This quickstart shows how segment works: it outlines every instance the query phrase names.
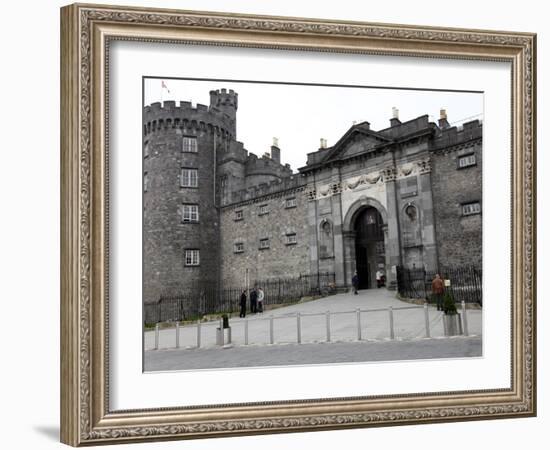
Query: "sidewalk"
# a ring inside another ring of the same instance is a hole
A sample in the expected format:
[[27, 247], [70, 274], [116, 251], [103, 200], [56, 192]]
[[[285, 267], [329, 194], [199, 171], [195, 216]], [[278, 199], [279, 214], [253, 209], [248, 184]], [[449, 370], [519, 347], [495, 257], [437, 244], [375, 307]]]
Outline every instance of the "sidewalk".
[[[340, 294], [313, 301], [296, 304], [268, 311], [262, 314], [247, 315], [246, 320], [235, 318], [230, 319], [233, 349], [228, 349], [223, 351], [237, 353], [237, 348], [255, 348], [261, 349], [268, 345], [272, 355], [275, 347], [280, 346], [290, 351], [289, 343], [294, 347], [307, 347], [323, 344], [326, 348], [328, 336], [330, 343], [353, 343], [360, 346], [364, 343], [385, 342], [390, 340], [390, 322], [388, 308], [393, 307], [394, 341], [409, 341], [417, 343], [426, 337], [425, 318], [424, 308], [395, 299], [395, 292], [382, 289], [361, 290], [357, 296], [350, 293]], [[159, 350], [153, 350], [155, 345], [155, 331], [147, 331], [144, 336], [145, 350], [145, 367], [149, 366], [148, 362], [159, 358], [151, 355], [170, 349], [174, 350], [169, 352], [186, 354], [186, 360], [202, 357], [193, 356], [216, 349], [215, 333], [219, 321], [201, 323], [200, 331], [200, 344], [201, 348], [197, 348], [197, 324], [180, 327], [180, 349], [176, 349], [176, 333], [175, 328], [159, 330]], [[434, 307], [429, 307], [430, 338], [443, 337], [442, 313], [437, 311]], [[469, 336], [481, 336], [482, 310], [467, 310]], [[381, 309], [381, 311], [360, 313], [361, 341], [358, 341], [357, 310]], [[300, 313], [300, 331], [301, 345], [296, 345], [298, 338], [298, 327], [296, 313]], [[330, 311], [330, 332], [327, 336], [327, 311]], [[205, 362], [210, 361], [209, 367], [218, 367], [210, 355]], [[300, 355], [305, 352], [306, 360], [300, 359], [303, 363], [307, 363], [307, 352], [300, 350], [292, 352]], [[248, 360], [254, 351], [246, 352], [239, 350]], [[441, 342], [434, 346], [438, 349], [436, 354], [441, 354]], [[271, 345], [271, 322], [273, 326], [273, 345]], [[478, 338], [479, 342], [477, 354], [481, 354], [481, 342]], [[355, 347], [351, 346], [348, 350], [355, 353]], [[262, 365], [269, 365], [269, 361], [264, 361]], [[251, 364], [239, 363], [239, 367]], [[162, 370], [157, 367], [147, 370]]]

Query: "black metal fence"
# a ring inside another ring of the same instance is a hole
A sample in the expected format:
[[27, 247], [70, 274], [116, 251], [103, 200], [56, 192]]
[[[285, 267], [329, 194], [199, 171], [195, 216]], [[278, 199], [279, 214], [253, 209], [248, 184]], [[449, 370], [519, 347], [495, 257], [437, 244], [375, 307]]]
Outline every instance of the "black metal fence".
[[[447, 267], [443, 268], [438, 272], [443, 279], [450, 280], [450, 286], [445, 288], [452, 293], [455, 302], [477, 303], [482, 306], [482, 269], [471, 266], [461, 266], [459, 267]], [[431, 284], [437, 272], [428, 272], [423, 269], [408, 268], [397, 266], [397, 281], [399, 294], [403, 297], [425, 299], [431, 300]]]
[[[233, 313], [238, 311], [240, 306], [240, 296], [247, 286], [217, 288], [214, 284], [193, 287], [184, 291], [180, 295], [160, 297], [159, 302], [144, 304], [144, 323], [149, 324], [171, 321], [193, 320], [206, 314], [225, 313]], [[249, 289], [260, 286], [264, 292], [263, 305], [282, 304], [295, 302], [306, 296], [321, 295], [329, 295], [335, 292], [335, 273], [321, 273], [303, 275], [293, 278], [282, 278], [262, 280], [257, 280], [249, 285]], [[248, 291], [247, 296], [247, 309], [250, 304]]]

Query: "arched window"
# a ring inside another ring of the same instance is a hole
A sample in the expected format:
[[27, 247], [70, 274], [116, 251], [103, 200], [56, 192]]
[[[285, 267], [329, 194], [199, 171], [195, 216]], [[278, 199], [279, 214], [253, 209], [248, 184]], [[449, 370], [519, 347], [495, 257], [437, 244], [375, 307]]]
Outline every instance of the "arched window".
[[334, 256], [334, 246], [333, 229], [332, 225], [330, 221], [324, 218], [320, 225], [319, 239], [320, 243], [319, 252], [319, 258], [330, 258]]

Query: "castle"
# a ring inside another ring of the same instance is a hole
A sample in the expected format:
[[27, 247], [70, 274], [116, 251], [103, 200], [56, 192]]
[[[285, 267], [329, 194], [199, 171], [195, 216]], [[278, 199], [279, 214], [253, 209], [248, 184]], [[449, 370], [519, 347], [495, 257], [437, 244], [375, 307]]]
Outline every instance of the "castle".
[[210, 105], [192, 105], [188, 102], [167, 101], [144, 107], [143, 121], [144, 193], [143, 198], [144, 284], [143, 297], [145, 302], [155, 302], [162, 296], [176, 295], [191, 286], [244, 286], [245, 279], [253, 286], [254, 280], [291, 277], [301, 273], [334, 273], [337, 288], [347, 288], [357, 270], [362, 288], [374, 287], [376, 270], [384, 271], [390, 288], [395, 285], [397, 266], [424, 268], [432, 272], [443, 266], [472, 265], [481, 267], [482, 155], [482, 124], [477, 120], [451, 127], [442, 109], [438, 123], [429, 122], [428, 114], [402, 123], [395, 109], [388, 128], [374, 131], [368, 122], [355, 124], [331, 147], [322, 140], [320, 148], [308, 154], [306, 164], [294, 174], [289, 165], [281, 165], [281, 151], [275, 139], [269, 151], [260, 157], [247, 151], [236, 135], [238, 94], [231, 89], [210, 91]]

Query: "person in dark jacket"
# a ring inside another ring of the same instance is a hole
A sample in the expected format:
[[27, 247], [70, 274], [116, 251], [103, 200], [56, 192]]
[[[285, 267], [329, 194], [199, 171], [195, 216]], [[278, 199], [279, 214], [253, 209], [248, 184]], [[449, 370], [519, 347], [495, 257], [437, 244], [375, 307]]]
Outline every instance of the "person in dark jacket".
[[443, 310], [443, 297], [445, 289], [444, 286], [444, 282], [440, 275], [436, 274], [432, 282], [432, 295], [436, 302], [438, 311]]
[[251, 313], [257, 313], [257, 292], [255, 288], [253, 288], [250, 293], [250, 309]]
[[240, 312], [239, 317], [244, 318], [246, 315], [246, 305], [247, 299], [246, 290], [243, 290], [241, 295], [240, 298]]
[[358, 294], [359, 281], [359, 278], [356, 270], [352, 278], [352, 284], [355, 296], [356, 295]]

